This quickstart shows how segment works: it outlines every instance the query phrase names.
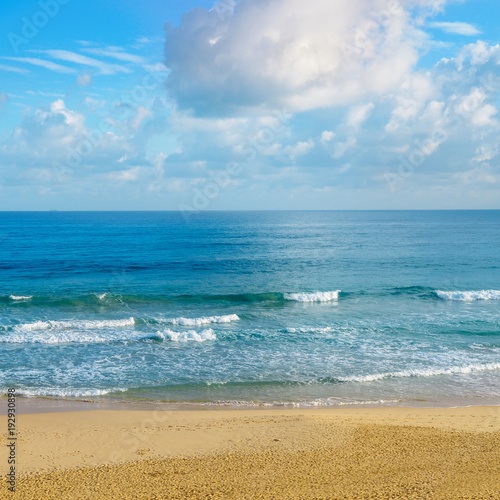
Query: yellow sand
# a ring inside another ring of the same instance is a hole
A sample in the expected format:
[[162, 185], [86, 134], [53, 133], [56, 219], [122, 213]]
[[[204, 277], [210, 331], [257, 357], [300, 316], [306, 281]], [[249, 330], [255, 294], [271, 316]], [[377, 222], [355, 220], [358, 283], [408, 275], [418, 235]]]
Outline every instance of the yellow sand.
[[[0, 483], [0, 498], [67, 499], [92, 498], [180, 498], [277, 498], [340, 498], [395, 498], [500, 499], [500, 407], [472, 407], [451, 409], [399, 408], [357, 408], [293, 410], [91, 411], [22, 415], [18, 416], [17, 470], [18, 478], [16, 495], [9, 494], [4, 474]], [[2, 433], [0, 462], [3, 474], [7, 471], [6, 435]], [[0, 425], [7, 429], [6, 417], [2, 417]]]

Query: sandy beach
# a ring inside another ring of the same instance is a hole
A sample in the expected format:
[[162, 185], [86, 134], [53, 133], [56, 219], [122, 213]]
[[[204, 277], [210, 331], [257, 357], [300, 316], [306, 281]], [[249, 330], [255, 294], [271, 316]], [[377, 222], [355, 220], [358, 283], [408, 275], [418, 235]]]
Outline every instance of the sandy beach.
[[[100, 498], [354, 498], [393, 498], [500, 499], [500, 407], [432, 408], [358, 408], [327, 409], [238, 409], [155, 411], [133, 410], [101, 410], [22, 414], [17, 417], [17, 482], [15, 495], [7, 491], [7, 433], [1, 437], [2, 498], [62, 499]], [[5, 430], [8, 424], [4, 415], [1, 424]]]

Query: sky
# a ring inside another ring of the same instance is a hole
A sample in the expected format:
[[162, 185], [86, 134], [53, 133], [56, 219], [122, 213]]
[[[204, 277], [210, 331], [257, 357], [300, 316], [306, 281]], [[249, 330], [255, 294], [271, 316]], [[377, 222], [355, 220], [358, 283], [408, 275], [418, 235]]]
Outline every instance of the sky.
[[312, 0], [102, 0], [20, 0], [3, 4], [0, 24], [0, 210], [179, 210], [188, 216], [206, 210], [297, 209], [303, 210], [500, 209], [500, 21], [499, 0]]

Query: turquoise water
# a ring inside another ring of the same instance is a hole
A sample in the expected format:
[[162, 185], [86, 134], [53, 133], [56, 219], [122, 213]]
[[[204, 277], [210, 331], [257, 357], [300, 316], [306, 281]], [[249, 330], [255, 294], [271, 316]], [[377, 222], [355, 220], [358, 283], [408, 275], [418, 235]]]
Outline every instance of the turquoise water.
[[204, 212], [187, 219], [175, 212], [93, 213], [0, 213], [0, 388], [15, 387], [22, 395], [122, 400], [179, 401], [217, 403], [329, 405], [386, 402], [425, 402], [449, 404], [500, 404], [500, 212], [496, 211], [430, 212]]

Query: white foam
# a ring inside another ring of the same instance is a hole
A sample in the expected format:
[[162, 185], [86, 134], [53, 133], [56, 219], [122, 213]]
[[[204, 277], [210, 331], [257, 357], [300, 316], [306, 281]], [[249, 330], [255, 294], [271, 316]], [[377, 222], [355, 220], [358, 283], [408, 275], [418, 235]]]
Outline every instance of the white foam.
[[129, 389], [123, 388], [95, 389], [83, 389], [69, 388], [65, 389], [47, 388], [42, 388], [38, 389], [16, 389], [16, 393], [25, 396], [38, 397], [42, 396], [53, 397], [85, 397], [100, 396], [117, 392], [125, 392]]
[[306, 334], [313, 333], [330, 333], [334, 331], [335, 330], [331, 327], [302, 327], [298, 328], [286, 328], [285, 331], [287, 333], [302, 333]]
[[338, 378], [339, 381], [348, 382], [370, 382], [390, 378], [426, 377], [429, 377], [442, 375], [465, 374], [480, 372], [500, 370], [500, 363], [489, 363], [482, 365], [469, 365], [458, 367], [454, 367], [438, 369], [419, 369], [407, 370], [395, 372], [391, 372], [362, 376], [342, 377]]
[[33, 296], [21, 296], [11, 295], [8, 297], [12, 300], [17, 301], [25, 300], [29, 300], [33, 298]]
[[192, 326], [198, 326], [207, 324], [222, 323], [229, 323], [233, 321], [237, 321], [240, 319], [235, 313], [230, 315], [218, 316], [205, 317], [193, 318], [185, 318], [183, 317], [175, 318], [165, 321], [173, 325]]
[[437, 296], [441, 298], [446, 300], [467, 301], [490, 300], [500, 300], [500, 291], [496, 290], [465, 291], [444, 291], [436, 290], [435, 292]]
[[319, 398], [321, 399], [310, 400], [288, 401], [274, 401], [270, 402], [258, 401], [220, 400], [206, 403], [185, 403], [195, 406], [221, 406], [244, 407], [290, 407], [294, 408], [309, 407], [336, 406], [352, 406], [397, 404], [402, 402], [402, 400], [362, 400], [344, 401], [334, 398]]
[[337, 300], [341, 290], [337, 290], [335, 291], [320, 292], [306, 293], [285, 293], [284, 297], [286, 300], [302, 302], [325, 302], [335, 300]]
[[104, 300], [107, 295], [107, 293], [103, 293], [101, 294], [95, 294], [98, 299], [100, 300]]
[[103, 343], [121, 341], [135, 341], [156, 338], [155, 334], [145, 335], [138, 335], [137, 333], [130, 335], [124, 335], [124, 333], [119, 331], [106, 333], [88, 333], [80, 331], [58, 331], [46, 330], [42, 332], [27, 332], [11, 334], [0, 337], [0, 343], [25, 344], [44, 344], [91, 343]]
[[115, 328], [131, 326], [135, 325], [135, 320], [132, 316], [131, 318], [118, 320], [86, 320], [64, 321], [55, 321], [51, 320], [45, 321], [38, 321], [14, 326], [13, 330], [20, 333], [44, 330], [60, 330], [69, 329], [84, 330], [110, 328]]
[[166, 340], [167, 338], [172, 341], [177, 342], [187, 342], [192, 341], [199, 342], [203, 342], [211, 340], [216, 340], [217, 338], [215, 334], [212, 329], [202, 330], [204, 331], [198, 332], [192, 330], [188, 331], [178, 332], [167, 329], [162, 332], [158, 331], [157, 336], [162, 339]]

